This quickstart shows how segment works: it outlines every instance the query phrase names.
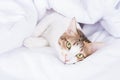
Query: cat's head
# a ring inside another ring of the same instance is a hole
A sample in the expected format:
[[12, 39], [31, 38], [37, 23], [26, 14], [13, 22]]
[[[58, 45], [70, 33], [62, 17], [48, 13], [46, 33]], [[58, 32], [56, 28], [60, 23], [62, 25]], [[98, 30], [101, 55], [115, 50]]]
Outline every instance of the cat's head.
[[[69, 64], [75, 63], [80, 61], [87, 57], [89, 55], [96, 51], [97, 47], [98, 46], [99, 46], [99, 43], [95, 43], [91, 43], [91, 41], [89, 41], [80, 29], [77, 29], [77, 23], [75, 19], [76, 18], [73, 18], [68, 28], [62, 35], [59, 39], [58, 41], [60, 49], [60, 53], [61, 57], [60, 55], [61, 58], [60, 58], [64, 63]], [[97, 44], [97, 46], [95, 45]]]

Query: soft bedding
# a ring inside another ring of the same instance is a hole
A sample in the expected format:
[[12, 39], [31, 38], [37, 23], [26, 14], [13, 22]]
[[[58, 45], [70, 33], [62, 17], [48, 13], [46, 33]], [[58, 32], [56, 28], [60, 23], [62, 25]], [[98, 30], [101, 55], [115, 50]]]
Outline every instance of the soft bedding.
[[[0, 0], [0, 80], [120, 80], [119, 73], [120, 75], [120, 68], [119, 70], [120, 64], [120, 38], [119, 40], [120, 34], [120, 14], [120, 9], [119, 0], [106, 0], [106, 2], [103, 1], [105, 0], [71, 0]], [[58, 58], [54, 49], [49, 47], [37, 48], [30, 49], [26, 48], [22, 45], [23, 40], [31, 35], [35, 28], [37, 23], [46, 15], [47, 15], [47, 11], [51, 9], [57, 11], [59, 13], [68, 17], [72, 17], [74, 16], [76, 17], [78, 22], [84, 23], [86, 24], [83, 29], [83, 31], [90, 40], [94, 42], [105, 42], [106, 46], [96, 52], [95, 53], [84, 60], [80, 62], [73, 65], [66, 65], [61, 62]]]
[[0, 79], [3, 80], [69, 80], [67, 79], [72, 80], [109, 80], [119, 80], [120, 78], [119, 76], [120, 72], [120, 68], [119, 70], [120, 65], [119, 60], [120, 62], [120, 53], [119, 55], [120, 50], [119, 49], [120, 45], [119, 44], [118, 45], [119, 41], [115, 40], [115, 43], [110, 45], [105, 48], [100, 50], [94, 54], [87, 58], [83, 61], [75, 64], [73, 65], [66, 65], [64, 64], [57, 58], [55, 50], [51, 48], [47, 47], [42, 48], [38, 49], [34, 49], [20, 48], [17, 49], [1, 55], [0, 58]]

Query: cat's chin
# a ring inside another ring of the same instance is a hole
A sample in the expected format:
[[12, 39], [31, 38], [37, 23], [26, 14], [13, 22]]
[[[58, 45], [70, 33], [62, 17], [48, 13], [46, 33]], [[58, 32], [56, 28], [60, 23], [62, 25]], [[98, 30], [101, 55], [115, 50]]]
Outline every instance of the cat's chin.
[[68, 65], [75, 64], [79, 61], [71, 61], [73, 60], [69, 61], [66, 61], [62, 59], [63, 60], [59, 59], [62, 63]]
[[75, 64], [79, 62], [66, 62], [63, 64], [70, 65]]
[[75, 56], [73, 59], [66, 61], [68, 60], [64, 61], [66, 60], [62, 57], [64, 56], [59, 56], [58, 58], [63, 64], [70, 65], [75, 64], [83, 60], [83, 59], [78, 60]]
[[68, 64], [69, 65], [78, 63], [84, 60], [85, 59], [79, 59], [79, 60], [75, 58], [76, 59], [70, 60], [67, 62], [63, 62], [64, 64]]
[[79, 62], [80, 61], [75, 60], [77, 59], [74, 59], [70, 60], [66, 62], [63, 63], [66, 64], [70, 65], [71, 64], [75, 64]]
[[75, 63], [63, 62], [65, 65], [71, 65]]

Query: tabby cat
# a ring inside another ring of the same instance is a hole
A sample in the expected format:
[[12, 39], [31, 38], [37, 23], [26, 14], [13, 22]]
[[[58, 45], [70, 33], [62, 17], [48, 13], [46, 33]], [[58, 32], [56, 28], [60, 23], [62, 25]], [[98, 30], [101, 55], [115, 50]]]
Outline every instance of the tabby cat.
[[70, 19], [60, 14], [54, 12], [48, 15], [40, 21], [40, 22], [36, 28], [32, 36], [26, 39], [25, 38], [24, 45], [29, 48], [37, 47], [50, 46], [54, 48], [55, 48], [58, 53], [59, 59], [64, 62], [62, 63], [68, 64], [72, 64], [81, 61], [93, 53], [98, 49], [100, 48], [102, 44], [100, 43], [94, 43], [89, 40], [88, 39], [83, 33], [78, 23], [77, 23], [75, 18]]

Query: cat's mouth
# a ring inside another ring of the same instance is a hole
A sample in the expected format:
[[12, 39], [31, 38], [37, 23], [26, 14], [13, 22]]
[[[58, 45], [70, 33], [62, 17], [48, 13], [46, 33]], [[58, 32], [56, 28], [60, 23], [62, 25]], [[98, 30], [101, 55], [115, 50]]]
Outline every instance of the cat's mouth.
[[67, 55], [64, 56], [64, 63], [67, 64], [74, 64], [85, 59], [85, 57], [86, 59], [85, 54], [83, 54], [82, 52], [77, 54], [74, 56], [74, 59], [67, 59]]

